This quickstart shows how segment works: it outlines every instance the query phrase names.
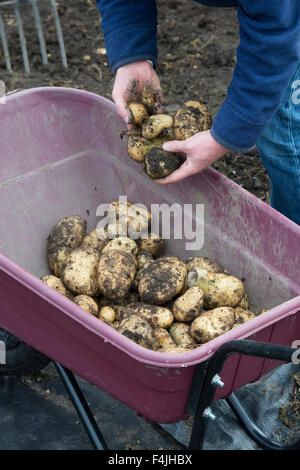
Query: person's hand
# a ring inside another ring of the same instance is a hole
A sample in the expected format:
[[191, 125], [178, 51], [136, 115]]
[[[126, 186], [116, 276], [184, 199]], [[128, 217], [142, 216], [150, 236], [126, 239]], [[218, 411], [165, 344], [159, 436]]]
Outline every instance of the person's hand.
[[179, 169], [174, 172], [166, 178], [154, 180], [157, 184], [166, 184], [173, 183], [200, 172], [208, 167], [217, 160], [226, 154], [229, 150], [218, 143], [212, 136], [209, 130], [206, 130], [198, 133], [188, 139], [181, 141], [170, 141], [163, 144], [163, 149], [167, 151], [180, 153], [184, 155], [186, 159]]
[[123, 66], [118, 69], [116, 75], [112, 93], [112, 97], [116, 105], [118, 113], [124, 121], [130, 124], [131, 115], [126, 104], [130, 101], [138, 101], [140, 94], [144, 87], [151, 88], [155, 93], [156, 99], [155, 112], [161, 112], [162, 93], [159, 79], [155, 71], [150, 63], [146, 61], [140, 61], [132, 63]]

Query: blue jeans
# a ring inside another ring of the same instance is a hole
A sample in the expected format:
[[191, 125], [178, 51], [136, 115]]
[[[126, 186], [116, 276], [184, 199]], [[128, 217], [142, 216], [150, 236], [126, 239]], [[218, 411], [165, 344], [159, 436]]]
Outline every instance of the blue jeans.
[[271, 206], [295, 222], [300, 225], [300, 64], [291, 78], [280, 105], [257, 143], [257, 147], [261, 158], [266, 169], [270, 177], [271, 185]]

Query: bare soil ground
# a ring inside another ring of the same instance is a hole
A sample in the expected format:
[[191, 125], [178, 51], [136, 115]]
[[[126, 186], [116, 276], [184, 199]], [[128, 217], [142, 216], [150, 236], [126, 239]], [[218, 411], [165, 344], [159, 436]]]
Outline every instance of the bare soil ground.
[[[214, 117], [226, 94], [226, 89], [230, 82], [235, 64], [235, 51], [238, 44], [238, 26], [235, 9], [208, 8], [189, 0], [159, 0], [159, 29], [158, 34], [159, 62], [158, 73], [161, 80], [164, 96], [164, 110], [171, 112], [188, 99], [196, 99], [205, 101]], [[100, 17], [94, 0], [58, 0], [57, 4], [61, 20], [67, 53], [69, 69], [63, 70], [61, 63], [56, 32], [51, 9], [48, 2], [39, 2], [47, 47], [49, 66], [42, 65], [37, 35], [31, 8], [27, 7], [22, 10], [22, 15], [31, 68], [31, 73], [27, 76], [24, 71], [20, 44], [14, 14], [12, 8], [6, 8], [3, 14], [14, 73], [10, 74], [6, 71], [2, 50], [0, 54], [0, 78], [5, 81], [7, 91], [40, 86], [62, 86], [84, 89], [104, 96], [111, 99], [113, 76], [109, 66], [100, 25]], [[269, 202], [269, 183], [268, 176], [257, 154], [249, 157], [232, 151], [213, 166], [265, 202]]]

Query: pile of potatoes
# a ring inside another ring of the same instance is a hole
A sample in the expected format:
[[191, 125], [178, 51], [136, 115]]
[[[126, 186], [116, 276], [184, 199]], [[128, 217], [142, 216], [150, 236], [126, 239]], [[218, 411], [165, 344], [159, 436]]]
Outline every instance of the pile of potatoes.
[[[184, 261], [175, 256], [163, 256], [165, 242], [158, 234], [148, 233], [152, 215], [147, 211], [138, 210], [139, 218], [134, 217], [134, 205], [128, 202], [118, 201], [110, 204], [107, 214], [108, 224], [102, 229], [92, 231], [86, 235], [87, 222], [79, 216], [69, 216], [59, 221], [52, 229], [47, 242], [47, 258], [51, 274], [42, 278], [43, 282], [71, 300], [83, 309], [109, 325], [138, 344], [151, 350], [169, 353], [177, 353], [189, 351], [205, 343], [256, 316], [249, 309], [249, 300], [242, 282], [212, 260], [201, 257], [193, 257]], [[129, 224], [135, 224], [139, 237], [135, 240], [124, 235]]]
[[154, 91], [145, 87], [141, 93], [139, 102], [135, 101], [131, 101], [128, 105], [131, 116], [132, 129], [120, 135], [128, 134], [127, 150], [132, 159], [144, 165], [144, 170], [151, 179], [163, 178], [169, 175], [181, 166], [183, 162], [182, 156], [176, 153], [165, 152], [162, 148], [163, 143], [172, 140], [184, 140], [199, 132], [210, 128], [212, 122], [210, 114], [205, 104], [195, 101], [188, 101], [181, 107], [177, 111], [174, 116], [166, 114], [153, 114], [156, 99]]

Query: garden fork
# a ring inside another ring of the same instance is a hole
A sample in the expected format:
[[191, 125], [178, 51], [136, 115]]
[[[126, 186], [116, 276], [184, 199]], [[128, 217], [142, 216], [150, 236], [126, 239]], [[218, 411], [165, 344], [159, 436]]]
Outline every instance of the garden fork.
[[[20, 11], [20, 7], [27, 5], [31, 5], [34, 14], [34, 18], [39, 40], [42, 62], [44, 65], [48, 64], [46, 47], [38, 5], [38, 0], [9, 0], [0, 3], [0, 34], [7, 70], [12, 73], [11, 61], [8, 47], [3, 18], [1, 11], [1, 8], [11, 6], [13, 6], [17, 25], [21, 45], [24, 67], [26, 72], [29, 73], [30, 69], [25, 37], [23, 27], [22, 19]], [[55, 0], [48, 0], [53, 11], [54, 18], [57, 34], [63, 67], [66, 68], [68, 67], [62, 31], [56, 4]]]

